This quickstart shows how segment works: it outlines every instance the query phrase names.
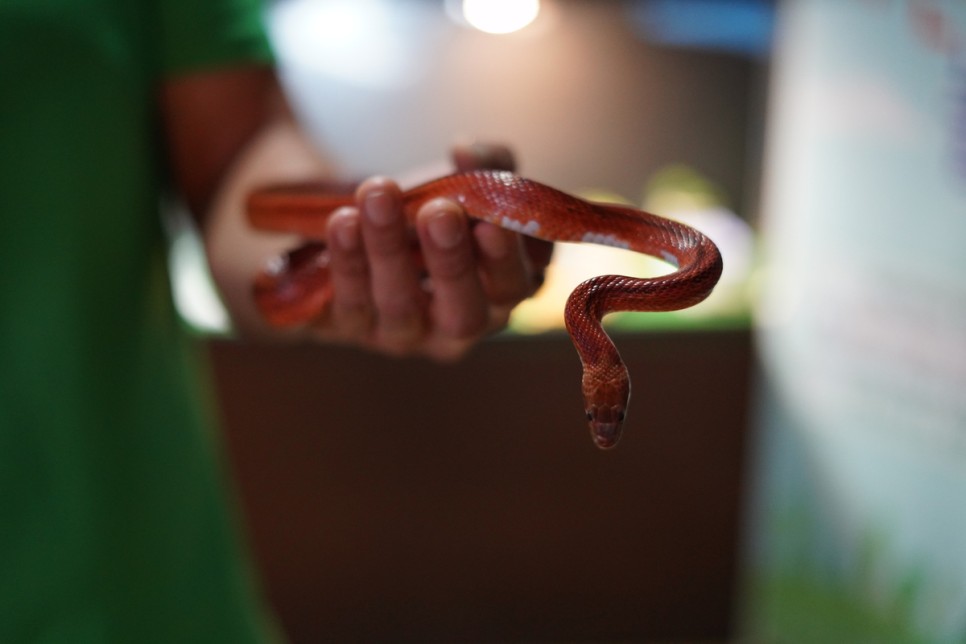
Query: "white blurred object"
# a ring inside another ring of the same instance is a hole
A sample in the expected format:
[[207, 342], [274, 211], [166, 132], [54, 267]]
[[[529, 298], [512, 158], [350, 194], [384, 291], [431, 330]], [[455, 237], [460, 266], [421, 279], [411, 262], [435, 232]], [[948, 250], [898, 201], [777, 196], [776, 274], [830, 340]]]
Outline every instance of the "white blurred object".
[[536, 19], [540, 12], [540, 5], [539, 0], [462, 0], [462, 15], [468, 24], [484, 32], [495, 34], [505, 34], [515, 32], [528, 26]]
[[[422, 29], [434, 17], [425, 3], [398, 3], [387, 0], [286, 0], [273, 7], [268, 16], [271, 35], [281, 58], [308, 68], [321, 75], [353, 86], [368, 89], [390, 89], [410, 84], [418, 77], [424, 67], [424, 54], [430, 29]], [[415, 32], [427, 37], [414, 37]]]
[[722, 274], [713, 292], [705, 301], [693, 308], [684, 310], [683, 314], [734, 313], [747, 309], [750, 303], [748, 291], [754, 265], [755, 245], [754, 233], [749, 225], [732, 211], [722, 206], [712, 206], [701, 209], [666, 213], [669, 217], [688, 225], [709, 237], [718, 246], [723, 262]]
[[224, 335], [231, 332], [231, 321], [212, 280], [202, 241], [190, 217], [184, 209], [174, 208], [163, 217], [169, 241], [168, 264], [172, 293], [176, 309], [184, 322], [195, 331], [203, 334]]

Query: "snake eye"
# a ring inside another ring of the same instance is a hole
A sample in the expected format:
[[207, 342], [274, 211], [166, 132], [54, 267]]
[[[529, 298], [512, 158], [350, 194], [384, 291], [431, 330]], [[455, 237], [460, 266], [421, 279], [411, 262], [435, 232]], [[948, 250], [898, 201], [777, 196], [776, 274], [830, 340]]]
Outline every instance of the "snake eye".
[[586, 417], [588, 421], [592, 421], [593, 420], [593, 416], [592, 412], [588, 411], [586, 413]]
[[618, 420], [621, 422], [623, 422], [625, 418], [625, 413], [624, 411], [620, 411], [618, 414]]

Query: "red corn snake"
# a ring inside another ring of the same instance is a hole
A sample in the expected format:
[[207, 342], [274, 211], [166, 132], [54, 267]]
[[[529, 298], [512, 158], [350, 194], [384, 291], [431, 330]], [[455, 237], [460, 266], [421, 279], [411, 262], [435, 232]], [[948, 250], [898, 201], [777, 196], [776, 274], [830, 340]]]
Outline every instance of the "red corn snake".
[[[659, 258], [678, 269], [664, 276], [644, 278], [613, 275], [596, 276], [580, 284], [568, 298], [564, 320], [583, 365], [582, 387], [586, 413], [594, 442], [602, 449], [613, 447], [620, 437], [630, 394], [629, 374], [613, 342], [601, 326], [601, 317], [615, 311], [668, 311], [690, 307], [708, 296], [719, 279], [723, 264], [717, 248], [705, 235], [683, 224], [625, 206], [592, 203], [506, 171], [480, 170], [453, 174], [418, 186], [403, 193], [403, 212], [413, 222], [421, 205], [436, 197], [446, 197], [460, 204], [468, 216], [549, 241], [584, 242], [624, 248]], [[323, 256], [324, 241], [313, 241], [302, 246], [258, 276], [253, 287], [256, 303], [268, 323], [281, 327], [302, 324], [321, 314], [331, 296]], [[337, 208], [354, 203], [351, 196], [326, 194], [323, 189], [305, 184], [282, 184], [251, 192], [247, 204], [249, 221], [258, 229], [297, 233], [313, 240], [324, 240], [326, 217]]]

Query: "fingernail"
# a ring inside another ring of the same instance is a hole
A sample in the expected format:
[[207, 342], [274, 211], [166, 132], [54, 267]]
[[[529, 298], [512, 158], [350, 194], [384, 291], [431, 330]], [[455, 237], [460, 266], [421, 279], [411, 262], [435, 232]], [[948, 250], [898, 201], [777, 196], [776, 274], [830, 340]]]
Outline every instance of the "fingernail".
[[492, 150], [490, 146], [486, 144], [474, 141], [470, 146], [470, 151], [478, 163], [484, 163], [489, 160]]
[[365, 205], [365, 214], [372, 223], [382, 226], [393, 223], [396, 219], [397, 212], [393, 198], [387, 191], [381, 190], [372, 190], [366, 194], [364, 205]]
[[343, 249], [348, 251], [352, 251], [358, 249], [360, 237], [358, 219], [349, 211], [337, 211], [333, 216], [333, 230], [337, 244]]
[[435, 245], [445, 250], [454, 248], [462, 241], [464, 232], [464, 225], [461, 217], [449, 207], [430, 216], [427, 224], [429, 235]]
[[477, 165], [482, 168], [501, 170], [513, 170], [515, 165], [512, 152], [504, 146], [484, 143], [475, 142], [470, 145], [471, 153]]

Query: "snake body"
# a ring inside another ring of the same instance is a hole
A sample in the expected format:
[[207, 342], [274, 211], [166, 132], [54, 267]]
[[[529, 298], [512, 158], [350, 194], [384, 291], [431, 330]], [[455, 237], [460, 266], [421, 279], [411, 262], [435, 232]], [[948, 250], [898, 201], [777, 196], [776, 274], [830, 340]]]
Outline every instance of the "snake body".
[[[469, 216], [548, 241], [581, 242], [619, 247], [653, 256], [678, 269], [661, 277], [641, 278], [605, 274], [583, 282], [569, 296], [565, 310], [565, 323], [583, 365], [582, 392], [593, 441], [602, 449], [612, 448], [620, 437], [630, 394], [629, 375], [616, 347], [601, 325], [602, 316], [615, 311], [670, 311], [689, 307], [708, 297], [720, 275], [723, 265], [717, 247], [703, 234], [683, 224], [628, 207], [589, 202], [510, 172], [482, 170], [449, 175], [410, 189], [403, 194], [403, 212], [413, 222], [421, 205], [436, 197], [446, 197], [460, 204]], [[247, 210], [250, 223], [260, 229], [297, 233], [314, 241], [299, 248], [256, 278], [253, 288], [257, 306], [270, 324], [281, 327], [303, 323], [322, 313], [331, 295], [323, 258], [326, 216], [338, 207], [352, 203], [351, 197], [326, 195], [319, 187], [291, 184], [257, 190], [248, 197]]]

